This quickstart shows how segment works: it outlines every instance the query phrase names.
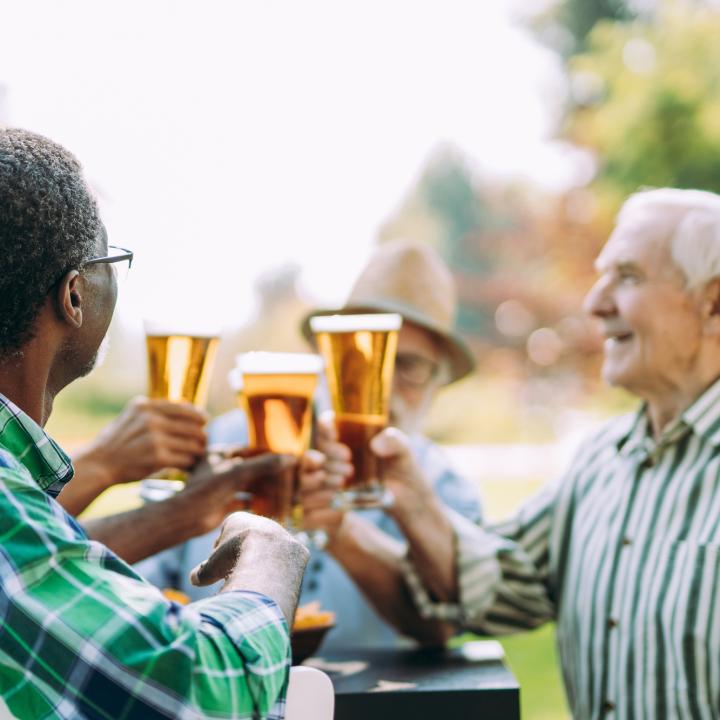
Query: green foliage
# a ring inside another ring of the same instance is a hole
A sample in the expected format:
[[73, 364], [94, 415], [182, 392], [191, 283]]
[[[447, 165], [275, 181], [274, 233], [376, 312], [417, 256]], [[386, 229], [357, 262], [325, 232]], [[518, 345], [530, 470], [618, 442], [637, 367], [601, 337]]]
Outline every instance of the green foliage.
[[[590, 34], [588, 51], [571, 59], [569, 65], [578, 103], [569, 113], [566, 132], [570, 139], [595, 151], [599, 159], [597, 187], [616, 202], [641, 187], [669, 186], [720, 191], [720, 42], [720, 14], [717, 10], [692, 8], [681, 4], [669, 3], [664, 5], [655, 22], [623, 24], [602, 22]], [[594, 97], [588, 98], [588, 87], [595, 89]]]
[[574, 42], [574, 50], [580, 50], [584, 48], [587, 37], [598, 22], [602, 20], [619, 21], [626, 21], [632, 18], [633, 14], [625, 0], [565, 0], [559, 8], [558, 19], [570, 33]]

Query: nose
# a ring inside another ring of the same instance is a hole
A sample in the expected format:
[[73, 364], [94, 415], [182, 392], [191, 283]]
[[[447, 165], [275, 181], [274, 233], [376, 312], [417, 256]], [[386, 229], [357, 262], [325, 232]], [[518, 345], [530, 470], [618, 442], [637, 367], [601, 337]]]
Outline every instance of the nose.
[[583, 309], [585, 313], [591, 316], [601, 318], [613, 315], [617, 312], [611, 289], [611, 284], [609, 280], [601, 277], [595, 283], [588, 292], [583, 303]]

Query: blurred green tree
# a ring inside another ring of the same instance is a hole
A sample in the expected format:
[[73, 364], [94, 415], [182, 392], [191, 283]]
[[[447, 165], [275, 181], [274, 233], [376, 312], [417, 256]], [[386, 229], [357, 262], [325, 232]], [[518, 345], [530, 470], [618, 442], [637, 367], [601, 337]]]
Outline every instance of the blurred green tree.
[[617, 204], [628, 194], [644, 186], [695, 187], [720, 192], [720, 32], [720, 12], [716, 9], [668, 1], [660, 8], [653, 22], [614, 23], [601, 22], [590, 32], [587, 51], [570, 59], [569, 68], [574, 103], [569, 111], [564, 130], [565, 137], [593, 151], [597, 161], [595, 187], [609, 204]]
[[599, 21], [627, 21], [635, 17], [635, 13], [631, 8], [626, 0], [566, 0], [559, 6], [559, 19], [571, 34], [575, 45], [574, 49], [579, 50], [585, 47], [587, 37], [592, 30]]
[[587, 38], [594, 27], [601, 21], [626, 22], [635, 18], [636, 14], [631, 3], [626, 0], [561, 0], [539, 16], [533, 17], [532, 24], [539, 38], [566, 57], [582, 51], [586, 48]]

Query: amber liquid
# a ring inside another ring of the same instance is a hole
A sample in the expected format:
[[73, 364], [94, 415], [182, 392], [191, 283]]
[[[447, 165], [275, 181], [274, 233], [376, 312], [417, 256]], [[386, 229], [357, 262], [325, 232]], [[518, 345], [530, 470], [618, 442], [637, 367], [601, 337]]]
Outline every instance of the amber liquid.
[[176, 335], [149, 336], [147, 340], [149, 379], [149, 394], [151, 398], [166, 399], [175, 402], [188, 402], [200, 407], [205, 405], [211, 372], [217, 348], [218, 338]]
[[346, 482], [346, 488], [373, 490], [380, 485], [380, 474], [378, 461], [369, 448], [369, 442], [387, 423], [398, 335], [397, 331], [357, 331], [353, 332], [322, 332], [317, 334], [317, 342], [326, 364], [326, 373], [334, 411], [339, 439], [350, 447], [354, 466], [354, 473]]
[[[148, 393], [151, 398], [191, 403], [199, 407], [205, 407], [210, 377], [219, 338], [176, 335], [148, 335], [146, 339], [147, 343], [149, 379]], [[168, 480], [184, 480], [188, 477], [185, 471], [173, 468], [167, 468], [154, 473], [153, 478]]]
[[352, 488], [356, 486], [379, 486], [381, 476], [380, 459], [371, 451], [369, 446], [371, 439], [381, 431], [387, 424], [385, 418], [369, 416], [362, 418], [346, 416], [337, 416], [336, 425], [339, 440], [350, 448], [352, 455], [353, 474], [346, 479], [345, 488]]
[[[312, 399], [317, 381], [317, 375], [267, 374], [244, 374], [241, 400], [247, 414], [250, 446], [253, 450], [289, 454], [299, 456], [308, 448], [312, 427]], [[255, 513], [287, 523], [293, 512], [297, 478], [296, 470], [292, 468], [277, 477], [259, 478], [247, 490], [251, 494], [250, 509]]]

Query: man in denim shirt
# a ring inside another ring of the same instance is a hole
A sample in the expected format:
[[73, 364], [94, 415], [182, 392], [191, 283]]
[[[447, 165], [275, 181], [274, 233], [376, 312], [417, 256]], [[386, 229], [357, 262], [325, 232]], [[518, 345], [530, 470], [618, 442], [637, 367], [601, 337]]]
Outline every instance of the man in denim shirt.
[[[401, 241], [381, 246], [360, 275], [345, 306], [334, 313], [397, 312], [403, 316], [403, 325], [400, 331], [389, 422], [409, 435], [413, 459], [422, 470], [428, 484], [444, 504], [476, 523], [481, 520], [481, 508], [475, 485], [454, 471], [441, 449], [422, 435], [420, 430], [438, 389], [472, 372], [475, 363], [464, 343], [451, 329], [456, 308], [456, 290], [451, 274], [434, 251], [420, 243]], [[401, 634], [432, 645], [444, 639], [429, 628], [402, 626], [402, 609], [385, 605], [382, 598], [397, 595], [388, 588], [393, 579], [383, 573], [382, 560], [384, 542], [403, 543], [403, 538], [393, 519], [379, 509], [344, 514], [330, 509], [333, 486], [341, 481], [342, 467], [325, 467], [327, 508], [316, 506], [323, 491], [310, 493], [316, 505], [305, 513], [308, 522], [327, 531], [330, 539], [328, 551], [313, 550], [303, 584], [301, 603], [318, 600], [322, 608], [336, 613], [336, 626], [328, 635], [323, 648], [380, 647], [402, 643]], [[161, 586], [174, 585], [194, 599], [206, 589], [193, 587], [187, 579], [188, 571], [204, 558], [215, 534], [208, 534], [142, 563], [138, 568], [150, 580]], [[215, 420], [208, 428], [210, 444], [246, 444], [247, 424], [244, 413], [237, 409]], [[352, 543], [373, 548], [378, 541], [378, 564], [365, 562], [359, 576], [352, 566]], [[310, 339], [307, 321], [302, 332]], [[346, 530], [348, 543], [339, 542]]]

